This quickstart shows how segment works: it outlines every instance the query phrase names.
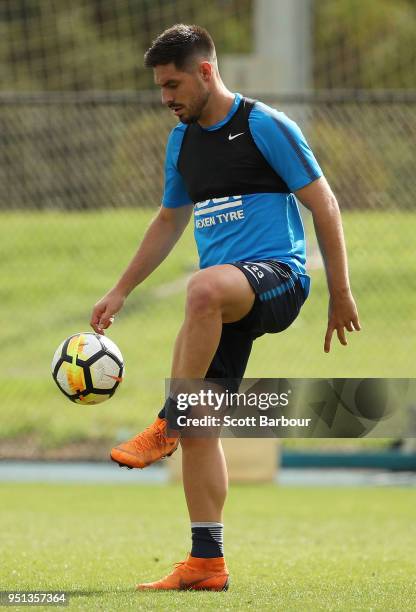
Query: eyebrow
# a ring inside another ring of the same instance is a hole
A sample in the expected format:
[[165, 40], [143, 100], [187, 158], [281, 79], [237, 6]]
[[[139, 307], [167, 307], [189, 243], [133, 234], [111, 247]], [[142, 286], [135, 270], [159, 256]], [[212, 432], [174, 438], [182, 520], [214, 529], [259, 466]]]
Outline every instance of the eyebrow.
[[175, 79], [168, 79], [167, 81], [163, 82], [156, 83], [157, 85], [161, 87], [168, 86], [170, 84], [177, 84], [179, 81]]

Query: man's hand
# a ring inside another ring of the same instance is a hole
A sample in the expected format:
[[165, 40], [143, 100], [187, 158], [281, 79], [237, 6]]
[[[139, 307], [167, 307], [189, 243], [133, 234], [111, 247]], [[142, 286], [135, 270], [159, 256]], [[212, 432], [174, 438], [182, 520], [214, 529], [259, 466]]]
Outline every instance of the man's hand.
[[112, 290], [103, 297], [100, 301], [96, 303], [93, 309], [90, 324], [96, 333], [104, 335], [104, 330], [108, 328], [114, 321], [114, 315], [120, 311], [124, 304], [125, 296], [116, 290]]
[[346, 295], [334, 297], [332, 295], [329, 302], [328, 323], [324, 345], [324, 350], [327, 354], [330, 350], [331, 341], [335, 329], [339, 340], [342, 345], [347, 345], [345, 333], [345, 329], [351, 332], [356, 331], [360, 331], [361, 327], [359, 322], [357, 309], [352, 295], [349, 291]]

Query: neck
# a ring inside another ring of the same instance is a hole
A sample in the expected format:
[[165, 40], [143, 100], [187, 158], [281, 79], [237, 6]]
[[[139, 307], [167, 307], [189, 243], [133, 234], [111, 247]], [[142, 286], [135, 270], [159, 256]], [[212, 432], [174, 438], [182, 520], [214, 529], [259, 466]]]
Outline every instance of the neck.
[[230, 110], [235, 99], [235, 95], [227, 89], [223, 83], [221, 82], [218, 86], [214, 88], [202, 112], [198, 122], [202, 127], [206, 128], [216, 124], [225, 118]]

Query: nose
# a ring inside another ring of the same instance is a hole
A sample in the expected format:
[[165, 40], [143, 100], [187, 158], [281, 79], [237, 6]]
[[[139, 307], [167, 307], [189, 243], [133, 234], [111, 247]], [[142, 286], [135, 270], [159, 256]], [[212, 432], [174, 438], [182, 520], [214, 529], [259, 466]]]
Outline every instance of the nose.
[[161, 94], [162, 104], [167, 105], [169, 105], [173, 103], [174, 101], [172, 94], [162, 89]]

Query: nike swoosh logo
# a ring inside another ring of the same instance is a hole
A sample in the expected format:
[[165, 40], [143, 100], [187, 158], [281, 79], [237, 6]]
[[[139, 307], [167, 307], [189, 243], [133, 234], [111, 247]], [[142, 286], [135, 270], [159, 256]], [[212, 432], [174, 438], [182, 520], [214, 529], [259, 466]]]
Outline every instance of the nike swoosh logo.
[[239, 136], [244, 134], [244, 132], [240, 133], [234, 135], [231, 135], [231, 132], [228, 137], [228, 138], [230, 141], [233, 140]]
[[116, 376], [108, 374], [104, 374], [108, 377], [109, 377], [118, 382], [122, 382], [124, 378]]

